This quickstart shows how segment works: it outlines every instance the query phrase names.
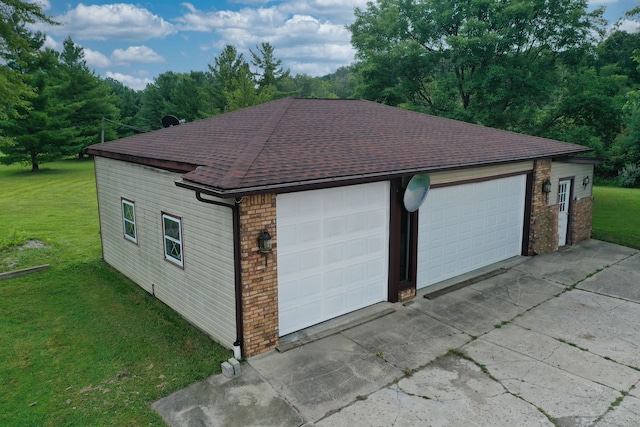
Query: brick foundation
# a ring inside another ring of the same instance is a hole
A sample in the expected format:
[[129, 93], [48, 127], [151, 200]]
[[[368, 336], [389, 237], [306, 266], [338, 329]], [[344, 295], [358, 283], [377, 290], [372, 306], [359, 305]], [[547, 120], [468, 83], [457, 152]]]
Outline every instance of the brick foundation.
[[416, 289], [414, 286], [413, 288], [409, 288], [398, 292], [398, 302], [404, 302], [409, 300], [415, 297], [416, 295]]
[[[240, 234], [241, 258], [243, 327], [244, 339], [244, 355], [250, 357], [273, 349], [278, 345], [279, 339], [278, 312], [277, 273], [276, 199], [275, 194], [263, 194], [243, 198], [240, 206]], [[257, 238], [265, 227], [272, 237], [272, 244], [273, 250], [268, 256], [268, 266], [265, 268], [265, 256], [259, 252]]]
[[572, 244], [591, 238], [592, 220], [593, 196], [590, 197], [586, 197], [575, 201], [573, 205], [573, 210], [571, 218], [571, 228]]
[[548, 195], [542, 192], [542, 183], [551, 177], [551, 169], [552, 163], [551, 159], [541, 159], [534, 162], [532, 199], [528, 255], [532, 255], [549, 253], [558, 249], [558, 237], [557, 233], [558, 221], [558, 205], [549, 206]]

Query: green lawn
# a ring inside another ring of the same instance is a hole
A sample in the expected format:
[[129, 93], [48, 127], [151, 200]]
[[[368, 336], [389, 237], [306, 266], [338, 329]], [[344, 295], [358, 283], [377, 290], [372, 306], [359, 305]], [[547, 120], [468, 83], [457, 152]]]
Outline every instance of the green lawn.
[[[51, 264], [50, 270], [0, 282], [0, 426], [164, 425], [163, 421], [148, 407], [151, 402], [189, 384], [219, 371], [221, 362], [231, 356], [230, 352], [213, 343], [203, 334], [189, 325], [170, 309], [102, 262], [93, 167], [92, 161], [71, 160], [47, 164], [42, 172], [33, 175], [26, 167], [0, 167], [0, 272], [45, 264]], [[42, 241], [45, 247], [21, 249], [20, 245], [30, 240]]]
[[640, 249], [640, 189], [631, 189], [612, 187], [594, 187], [593, 232], [593, 238], [611, 242], [630, 247]]

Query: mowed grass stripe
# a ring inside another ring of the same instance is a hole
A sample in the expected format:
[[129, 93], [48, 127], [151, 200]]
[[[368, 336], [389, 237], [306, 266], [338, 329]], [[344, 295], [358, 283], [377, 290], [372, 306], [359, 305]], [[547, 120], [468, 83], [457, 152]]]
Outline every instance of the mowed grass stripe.
[[0, 252], [0, 267], [6, 268], [10, 258], [16, 269], [46, 263], [52, 264], [49, 270], [0, 282], [0, 425], [82, 426], [91, 425], [163, 425], [161, 418], [150, 409], [149, 404], [159, 398], [219, 371], [221, 362], [230, 357], [231, 353], [188, 324], [169, 308], [101, 261], [100, 241], [93, 166], [91, 161], [70, 160], [45, 165], [46, 170], [34, 175], [19, 167], [0, 167], [0, 242], [9, 240], [16, 232], [28, 239], [42, 240], [49, 248], [23, 249], [11, 248]]
[[593, 232], [593, 238], [611, 242], [630, 247], [640, 249], [640, 188], [594, 187]]

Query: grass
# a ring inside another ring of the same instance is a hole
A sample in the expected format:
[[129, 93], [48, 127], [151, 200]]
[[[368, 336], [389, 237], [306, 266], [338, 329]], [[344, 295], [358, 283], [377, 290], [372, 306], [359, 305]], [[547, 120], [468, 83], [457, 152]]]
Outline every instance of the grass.
[[[72, 160], [49, 164], [42, 172], [34, 174], [21, 167], [0, 167], [0, 239], [0, 272], [49, 263], [49, 270], [0, 282], [0, 425], [43, 426], [164, 425], [163, 420], [148, 406], [155, 400], [198, 380], [220, 371], [220, 363], [231, 356], [231, 352], [217, 345], [156, 299], [101, 261], [101, 253], [93, 165], [91, 161]], [[41, 240], [45, 248], [20, 249], [27, 240]]]
[[640, 189], [633, 189], [613, 187], [594, 187], [593, 191], [594, 197], [593, 222], [593, 238], [635, 248], [640, 250]]

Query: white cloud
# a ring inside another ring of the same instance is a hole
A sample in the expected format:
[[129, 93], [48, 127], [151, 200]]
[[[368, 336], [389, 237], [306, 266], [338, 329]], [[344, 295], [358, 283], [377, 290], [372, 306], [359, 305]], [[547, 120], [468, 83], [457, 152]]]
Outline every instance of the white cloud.
[[48, 35], [45, 35], [45, 38], [43, 47], [52, 49], [56, 51], [60, 50], [62, 46], [60, 43]]
[[28, 0], [28, 3], [36, 4], [36, 5], [40, 6], [43, 11], [46, 11], [50, 9], [51, 7], [51, 5], [50, 0]]
[[239, 11], [200, 11], [187, 2], [182, 5], [188, 10], [184, 15], [176, 19], [176, 26], [183, 31], [212, 32], [216, 35], [212, 43], [201, 45], [202, 50], [220, 50], [224, 45], [231, 44], [248, 57], [249, 50], [263, 42], [269, 42], [276, 48], [275, 55], [294, 73], [304, 73], [312, 75], [324, 75], [334, 71], [337, 67], [351, 63], [355, 54], [350, 43], [351, 34], [344, 25], [354, 20], [353, 10], [354, 6], [365, 6], [365, 0], [293, 0], [269, 7], [245, 8]]
[[115, 49], [111, 55], [111, 60], [122, 65], [128, 65], [131, 63], [161, 63], [166, 62], [164, 58], [152, 49], [144, 45], [139, 46], [129, 46], [126, 50], [122, 49]]
[[640, 22], [627, 19], [623, 19], [625, 20], [620, 21], [619, 26], [617, 29], [628, 32], [629, 33], [635, 33], [640, 32]]
[[84, 54], [84, 58], [89, 68], [105, 68], [110, 66], [111, 62], [108, 57], [101, 53], [97, 51], [87, 48], [83, 48]]
[[177, 32], [173, 25], [157, 15], [152, 14], [149, 10], [130, 4], [119, 3], [115, 4], [95, 5], [86, 6], [80, 2], [75, 8], [56, 18], [63, 26], [51, 26], [44, 30], [48, 33], [71, 35], [74, 39], [83, 40], [111, 40], [115, 39], [135, 41], [142, 41], [155, 38], [163, 38], [168, 35]]
[[147, 77], [136, 77], [131, 75], [127, 75], [120, 73], [107, 71], [105, 75], [107, 78], [111, 78], [120, 82], [126, 86], [131, 88], [135, 90], [143, 90], [148, 84], [153, 82], [153, 80]]

